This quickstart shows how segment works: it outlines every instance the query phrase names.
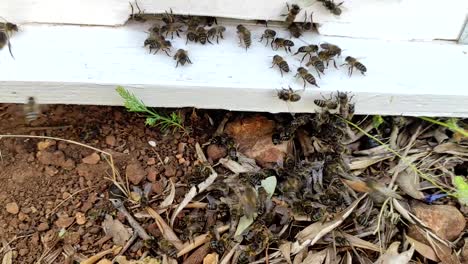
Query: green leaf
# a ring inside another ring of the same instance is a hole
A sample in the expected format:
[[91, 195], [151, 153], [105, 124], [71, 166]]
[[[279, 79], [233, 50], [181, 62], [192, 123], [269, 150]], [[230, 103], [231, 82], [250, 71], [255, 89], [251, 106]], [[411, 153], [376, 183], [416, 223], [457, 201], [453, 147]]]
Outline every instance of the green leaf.
[[373, 118], [373, 122], [372, 120], [373, 127], [377, 129], [383, 122], [384, 124], [384, 118], [383, 120], [382, 116], [378, 115], [374, 115]]
[[277, 180], [275, 176], [271, 176], [261, 181], [261, 185], [265, 190], [268, 194], [268, 198], [271, 198], [273, 195], [275, 191], [277, 183]]
[[234, 235], [236, 237], [240, 235], [253, 223], [256, 216], [250, 217], [250, 218], [244, 215], [239, 220], [239, 222], [236, 231]]
[[456, 196], [461, 204], [468, 206], [468, 184], [462, 176], [455, 176], [454, 180], [454, 184], [457, 190], [456, 192]]
[[147, 117], [145, 123], [145, 125], [154, 126], [155, 126], [158, 119], [153, 117]]

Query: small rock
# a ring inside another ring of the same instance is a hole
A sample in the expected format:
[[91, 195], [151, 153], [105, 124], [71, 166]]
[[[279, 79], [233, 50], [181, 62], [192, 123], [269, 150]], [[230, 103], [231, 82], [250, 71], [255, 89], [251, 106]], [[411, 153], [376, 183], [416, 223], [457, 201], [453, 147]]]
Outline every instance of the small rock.
[[227, 155], [227, 151], [226, 147], [217, 145], [216, 144], [212, 144], [208, 146], [206, 151], [208, 159], [213, 161], [217, 161], [221, 158], [225, 157]]
[[44, 223], [40, 223], [37, 228], [37, 231], [41, 232], [45, 231], [49, 229], [49, 225], [48, 224], [43, 222]]
[[6, 205], [6, 211], [11, 214], [15, 214], [15, 215], [19, 213], [19, 208], [16, 202], [12, 202], [7, 204]]
[[166, 165], [165, 167], [164, 165], [165, 170], [164, 175], [167, 177], [172, 177], [176, 175], [176, 168], [174, 166], [170, 165]]
[[24, 256], [28, 254], [29, 253], [29, 249], [25, 248], [21, 248], [23, 249], [20, 249], [18, 253], [20, 256]]
[[[465, 228], [466, 223], [464, 217], [456, 207], [449, 205], [428, 205], [421, 203], [413, 203], [412, 208], [413, 213], [424, 223], [430, 228], [441, 238], [452, 241], [458, 237]], [[414, 226], [410, 226], [408, 235], [420, 241], [425, 241], [423, 236], [418, 232]]]
[[174, 156], [178, 159], [180, 159], [184, 156], [182, 154], [178, 154]]
[[38, 142], [37, 145], [37, 149], [40, 151], [44, 150], [51, 146], [56, 145], [56, 141], [55, 140], [51, 140], [47, 139], [48, 140]]
[[131, 183], [135, 185], [137, 185], [145, 178], [146, 174], [146, 173], [138, 161], [134, 161], [127, 165], [126, 170], [126, 175]]
[[65, 154], [61, 151], [59, 150], [54, 152], [40, 151], [37, 152], [36, 156], [38, 159], [38, 161], [44, 165], [52, 165], [59, 166], [63, 163], [65, 162]]
[[21, 221], [25, 221], [29, 218], [28, 215], [24, 214], [23, 212], [19, 212], [18, 215], [18, 220]]
[[107, 136], [106, 135], [105, 141], [107, 145], [111, 146], [115, 146], [116, 144], [116, 140], [115, 136], [111, 135]]
[[187, 144], [187, 143], [180, 142], [179, 144], [178, 142], [178, 145], [177, 150], [179, 154], [183, 154], [185, 150], [185, 148]]
[[98, 154], [94, 152], [93, 153], [82, 159], [82, 162], [86, 164], [90, 164], [93, 165], [97, 164], [100, 160], [100, 158], [99, 154]]
[[61, 166], [63, 169], [70, 170], [74, 169], [76, 164], [75, 165], [75, 161], [71, 159], [67, 159], [66, 161], [61, 164]]
[[157, 172], [155, 168], [149, 168], [147, 174], [147, 180], [151, 182], [155, 182], [157, 177]]
[[71, 225], [74, 221], [75, 219], [72, 217], [64, 216], [60, 216], [54, 223], [57, 227], [62, 228], [66, 228]]
[[45, 169], [45, 173], [46, 175], [51, 177], [52, 176], [56, 175], [58, 173], [58, 169], [53, 166], [46, 166]]
[[147, 161], [147, 165], [152, 165], [156, 164], [156, 159], [152, 157], [153, 158], [149, 158]]
[[183, 158], [180, 158], [178, 161], [179, 164], [183, 164], [187, 161]]
[[33, 168], [27, 168], [22, 172], [24, 173], [16, 173], [12, 174], [12, 179], [15, 183], [20, 184], [22, 184], [28, 181], [33, 178], [35, 173]]
[[67, 232], [64, 237], [64, 243], [70, 245], [76, 245], [80, 243], [81, 237], [79, 233], [77, 232]]
[[77, 212], [75, 215], [75, 218], [78, 225], [82, 225], [86, 223], [86, 216], [82, 213], [81, 212]]
[[62, 199], [64, 199], [64, 200], [70, 197], [71, 195], [71, 194], [67, 192], [63, 192], [62, 195]]
[[163, 192], [163, 187], [162, 185], [159, 181], [152, 184], [152, 192], [159, 195], [160, 194]]

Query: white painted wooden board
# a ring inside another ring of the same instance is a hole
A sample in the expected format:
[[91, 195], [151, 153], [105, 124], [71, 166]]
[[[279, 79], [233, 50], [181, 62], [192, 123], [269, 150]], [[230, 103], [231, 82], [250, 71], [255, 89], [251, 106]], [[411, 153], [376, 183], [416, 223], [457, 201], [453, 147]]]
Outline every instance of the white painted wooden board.
[[[439, 39], [454, 40], [458, 39], [468, 13], [468, 0], [337, 0], [337, 2], [345, 1], [342, 6], [343, 11], [341, 16], [331, 15], [317, 0], [296, 0], [289, 3], [297, 3], [306, 8], [299, 15], [297, 19], [302, 21], [305, 10], [314, 13], [314, 20], [322, 26], [318, 29], [322, 35], [328, 35], [397, 40], [428, 40]], [[30, 23], [76, 24], [89, 25], [103, 25], [114, 26], [123, 25], [129, 17], [130, 11], [129, 2], [125, 0], [1, 0], [0, 4], [0, 15], [12, 22], [21, 24]], [[286, 0], [140, 0], [139, 4], [146, 13], [161, 13], [172, 8], [174, 12], [180, 14], [203, 15], [244, 19], [285, 20], [280, 15], [286, 13]]]
[[[332, 42], [345, 49], [343, 56], [352, 55], [361, 59], [368, 69], [367, 77], [357, 73], [349, 78], [344, 67], [338, 70], [330, 67], [318, 82], [321, 88], [310, 86], [301, 94], [303, 99], [296, 103], [286, 103], [276, 98], [276, 90], [289, 85], [295, 89], [302, 89], [302, 80], [294, 78], [295, 70], [300, 64], [300, 56], [287, 55], [284, 51], [274, 51], [257, 42], [265, 27], [249, 25], [253, 33], [253, 47], [247, 51], [239, 46], [234, 25], [228, 27], [225, 39], [218, 45], [187, 44], [189, 55], [194, 64], [175, 68], [175, 61], [163, 53], [151, 56], [142, 46], [149, 25], [132, 24], [124, 27], [95, 27], [36, 25], [28, 25], [12, 38], [13, 50], [16, 60], [11, 59], [7, 49], [0, 51], [0, 102], [24, 103], [28, 96], [35, 96], [40, 103], [50, 104], [63, 103], [76, 104], [121, 105], [122, 101], [115, 92], [115, 86], [121, 85], [132, 90], [149, 106], [174, 107], [221, 108], [230, 110], [284, 112], [314, 112], [316, 108], [312, 101], [337, 90], [353, 92], [357, 114], [375, 114], [445, 116], [468, 117], [468, 91], [466, 85], [466, 70], [468, 66], [468, 46], [454, 44], [450, 42], [417, 42], [366, 40], [338, 37], [323, 37], [310, 33], [306, 34], [302, 40], [295, 40], [297, 47], [307, 43]], [[287, 60], [294, 72], [281, 77], [278, 68], [269, 68], [274, 54], [282, 55]], [[174, 39], [173, 47], [185, 48], [185, 39]], [[278, 30], [280, 36], [288, 37], [289, 33]]]

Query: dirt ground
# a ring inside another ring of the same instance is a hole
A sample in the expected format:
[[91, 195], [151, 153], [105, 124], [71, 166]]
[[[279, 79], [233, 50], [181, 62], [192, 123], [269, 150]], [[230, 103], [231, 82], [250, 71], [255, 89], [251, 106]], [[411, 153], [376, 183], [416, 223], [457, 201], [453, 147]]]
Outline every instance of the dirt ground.
[[[32, 263], [57, 242], [56, 235], [62, 228], [67, 230], [65, 237], [58, 242], [72, 246], [81, 253], [88, 256], [104, 249], [108, 249], [112, 244], [101, 229], [101, 222], [105, 214], [115, 214], [115, 210], [107, 199], [107, 188], [112, 182], [105, 178], [110, 176], [110, 167], [104, 160], [83, 162], [83, 158], [93, 154], [93, 150], [61, 141], [50, 141], [46, 149], [39, 151], [37, 143], [45, 140], [22, 138], [7, 138], [0, 141], [1, 160], [0, 165], [0, 204], [16, 203], [19, 212], [8, 213], [5, 209], [0, 210], [0, 237], [4, 241], [11, 241], [10, 245], [16, 252], [15, 263]], [[67, 106], [50, 106], [44, 114], [29, 126], [25, 125], [21, 105], [0, 105], [0, 134], [21, 134], [57, 137], [77, 141], [109, 152], [114, 155], [116, 167], [121, 171], [130, 164], [136, 164], [136, 174], [148, 179], [134, 179], [152, 184], [153, 193], [162, 193], [162, 184], [158, 182], [157, 175], [162, 172], [168, 177], [181, 176], [191, 169], [191, 161], [193, 161], [194, 143], [206, 141], [209, 133], [203, 133], [202, 137], [197, 137], [199, 131], [209, 132], [211, 128], [201, 121], [190, 138], [179, 133], [162, 135], [157, 129], [145, 127], [143, 119], [128, 113], [121, 107]], [[77, 223], [77, 215], [83, 214], [87, 215], [85, 223]], [[149, 145], [149, 141], [156, 141], [158, 153]], [[64, 258], [60, 255], [54, 263], [62, 263]], [[165, 166], [156, 161], [166, 159]], [[179, 162], [181, 154], [185, 162]]]

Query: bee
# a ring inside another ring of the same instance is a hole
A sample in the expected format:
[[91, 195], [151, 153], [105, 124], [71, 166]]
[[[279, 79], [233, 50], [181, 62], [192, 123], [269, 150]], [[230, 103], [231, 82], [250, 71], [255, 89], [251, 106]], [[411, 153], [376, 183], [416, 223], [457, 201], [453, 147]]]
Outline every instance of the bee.
[[323, 6], [327, 9], [333, 14], [338, 16], [341, 14], [342, 10], [339, 8], [344, 2], [337, 4], [332, 0], [318, 0], [316, 1], [322, 2]]
[[186, 42], [187, 45], [188, 41], [196, 42], [198, 41], [198, 37], [196, 31], [197, 30], [191, 29], [190, 28], [187, 30], [186, 39], [187, 37]]
[[311, 13], [310, 18], [311, 18], [310, 22], [307, 22], [307, 12], [305, 12], [304, 21], [302, 24], [302, 29], [305, 31], [312, 30], [313, 28], [313, 13]]
[[299, 38], [301, 35], [302, 37], [302, 30], [303, 30], [301, 26], [299, 26], [299, 23], [290, 23], [287, 29], [288, 29], [292, 37]]
[[[288, 52], [288, 51], [291, 52], [291, 47], [295, 46], [294, 45], [294, 42], [290, 40], [281, 38], [275, 38], [274, 41], [271, 42], [271, 45], [274, 50], [278, 50], [279, 48], [284, 47], [285, 51]], [[275, 46], [275, 48], [273, 48], [273, 43]]]
[[320, 107], [332, 110], [336, 109], [338, 107], [338, 103], [336, 101], [329, 99], [315, 99], [313, 103]]
[[187, 62], [191, 64], [193, 64], [188, 56], [188, 52], [186, 50], [182, 49], [178, 49], [178, 50], [173, 58], [175, 59], [173, 60], [177, 60], [176, 68], [177, 68], [179, 63], [182, 65], [185, 65], [186, 61]]
[[326, 62], [326, 66], [328, 67], [330, 61], [333, 61], [335, 68], [337, 68], [336, 63], [336, 61], [334, 59], [334, 54], [329, 52], [328, 50], [323, 50], [318, 53], [318, 55], [319, 59], [323, 62]]
[[214, 39], [216, 36], [216, 42], [219, 43], [219, 38], [224, 39], [223, 34], [226, 30], [227, 29], [223, 26], [216, 26], [209, 29], [207, 33], [209, 38]]
[[306, 67], [308, 67], [312, 65], [315, 69], [316, 70], [319, 77], [320, 79], [320, 73], [324, 74], [324, 71], [325, 67], [322, 61], [316, 56], [312, 56], [309, 61], [306, 65]]
[[173, 13], [172, 9], [170, 9], [170, 13], [166, 11], [165, 12], [162, 18], [162, 21], [167, 25], [169, 25], [176, 22], [176, 16], [173, 15]]
[[156, 51], [152, 54], [156, 54], [159, 50], [163, 50], [168, 56], [172, 56], [167, 52], [171, 50], [172, 45], [170, 41], [163, 39], [165, 38], [159, 35], [153, 35], [151, 36], [145, 40], [144, 44], [145, 48], [147, 46], [149, 46], [150, 52], [150, 54], [153, 49]]
[[340, 57], [342, 52], [341, 48], [336, 45], [328, 43], [324, 43], [320, 44], [320, 46], [321, 48], [328, 51], [328, 53], [334, 56]]
[[349, 66], [348, 70], [349, 76], [351, 76], [353, 71], [353, 68], [355, 68], [360, 71], [362, 75], [365, 75], [366, 70], [367, 71], [366, 67], [355, 58], [350, 56], [347, 56], [345, 59], [346, 63], [342, 65], [341, 66], [348, 64], [347, 65]]
[[301, 9], [297, 4], [293, 4], [290, 9], [290, 7], [289, 4], [286, 3], [288, 11], [287, 17], [286, 17], [285, 21], [288, 26], [295, 21], [297, 14], [299, 14], [299, 13]]
[[129, 20], [133, 20], [139, 22], [146, 22], [146, 20], [143, 15], [143, 13], [140, 8], [137, 1], [135, 1], [135, 4], [138, 10], [138, 13], [134, 13], [134, 8], [132, 4], [130, 3], [129, 2], [131, 9], [131, 14], [129, 18]]
[[241, 43], [243, 42], [245, 46], [246, 50], [251, 46], [251, 32], [244, 26], [240, 24], [240, 25], [237, 26], [237, 32], [239, 36], [239, 39]]
[[217, 20], [217, 18], [212, 16], [205, 16], [201, 18], [204, 20], [204, 25], [207, 26], [211, 27], [214, 24], [218, 25]]
[[313, 44], [306, 46], [304, 46], [300, 47], [294, 55], [296, 55], [300, 53], [305, 53], [301, 60], [301, 63], [305, 58], [308, 54], [312, 59], [312, 55], [310, 54], [317, 52], [318, 50], [318, 46]]
[[[354, 112], [354, 104], [351, 104], [350, 102], [352, 98], [353, 97], [348, 97], [348, 93], [342, 92], [338, 92], [336, 97], [338, 102], [339, 102], [339, 112], [342, 116], [343, 118], [348, 119], [352, 117], [352, 115]], [[351, 113], [352, 110], [353, 113]]]
[[208, 35], [204, 27], [198, 27], [196, 31], [197, 36], [197, 40], [201, 42], [200, 43], [204, 45], [205, 44], [208, 42], [208, 43], [213, 44], [208, 38]]
[[266, 38], [266, 43], [265, 48], [268, 44], [270, 38], [273, 42], [273, 38], [274, 39], [276, 35], [276, 31], [269, 29], [265, 29], [265, 30], [261, 37], [259, 42], [262, 42], [264, 38], [265, 40]]
[[8, 48], [11, 56], [14, 60], [14, 57], [12, 53], [11, 46], [10, 38], [13, 32], [18, 32], [18, 26], [15, 24], [8, 22], [0, 22], [0, 51], [6, 45], [8, 45]]
[[304, 89], [306, 86], [306, 82], [307, 82], [319, 88], [320, 88], [317, 84], [315, 79], [313, 75], [308, 72], [304, 67], [299, 67], [297, 70], [297, 75], [296, 73], [295, 77], [299, 77], [298, 76], [302, 78], [304, 82]]
[[282, 88], [282, 90], [277, 92], [277, 94], [278, 98], [285, 101], [296, 102], [300, 100], [301, 98], [301, 96], [297, 93], [290, 87], [289, 88], [289, 89]]
[[289, 72], [289, 66], [287, 62], [280, 56], [279, 55], [275, 55], [273, 58], [273, 63], [271, 67], [269, 68], [273, 68], [277, 64], [280, 70], [281, 76], [283, 76], [283, 71], [285, 72]]
[[157, 243], [160, 251], [164, 254], [166, 254], [171, 257], [173, 258], [177, 258], [177, 254], [178, 252], [174, 245], [169, 241], [163, 238], [161, 238]]
[[153, 26], [149, 28], [149, 33], [151, 34], [158, 35], [162, 33], [161, 30], [161, 26], [160, 28], [159, 24], [154, 24]]
[[40, 107], [36, 102], [34, 97], [29, 97], [26, 104], [25, 104], [23, 108], [24, 112], [25, 118], [26, 123], [29, 124], [33, 121], [37, 120], [40, 114]]
[[191, 16], [187, 19], [189, 20], [186, 22], [188, 29], [189, 30], [195, 30], [201, 23], [200, 18], [195, 16]]
[[160, 32], [163, 33], [165, 32], [167, 34], [165, 35], [167, 38], [168, 34], [171, 34], [171, 39], [173, 39], [174, 32], [179, 38], [180, 36], [179, 32], [183, 32], [181, 28], [185, 25], [184, 24], [179, 22], [174, 22], [176, 23], [172, 23], [164, 25], [161, 27]]

